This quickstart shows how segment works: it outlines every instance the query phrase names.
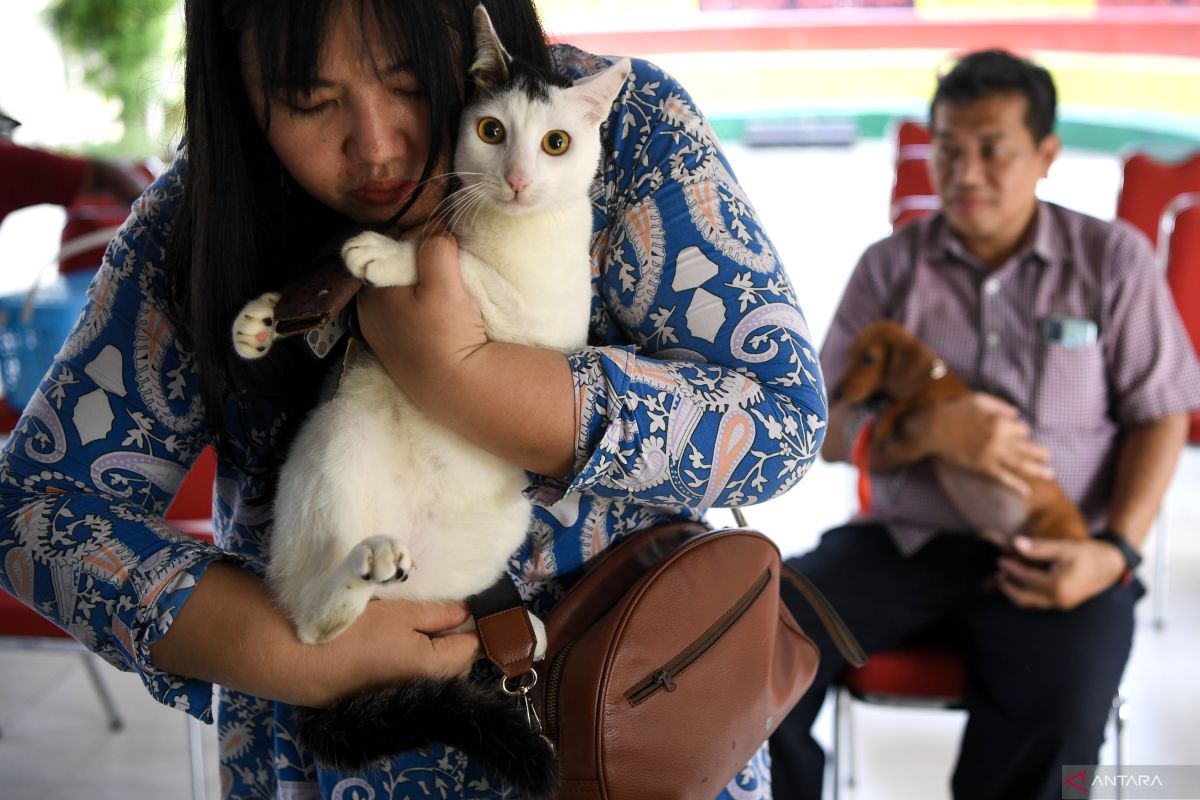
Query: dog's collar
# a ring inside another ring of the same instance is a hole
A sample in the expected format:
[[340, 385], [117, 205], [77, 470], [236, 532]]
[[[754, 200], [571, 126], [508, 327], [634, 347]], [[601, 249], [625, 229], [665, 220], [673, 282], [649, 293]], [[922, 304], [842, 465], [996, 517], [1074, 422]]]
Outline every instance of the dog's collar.
[[945, 363], [940, 359], [935, 359], [930, 372], [930, 378], [935, 381], [940, 379], [947, 374], [947, 369]]

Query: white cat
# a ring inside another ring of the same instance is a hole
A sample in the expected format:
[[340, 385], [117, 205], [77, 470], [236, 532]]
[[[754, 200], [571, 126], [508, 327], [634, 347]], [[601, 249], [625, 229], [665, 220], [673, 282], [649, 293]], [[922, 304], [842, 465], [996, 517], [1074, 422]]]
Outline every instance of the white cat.
[[[270, 552], [269, 584], [305, 643], [327, 642], [355, 620], [372, 597], [459, 601], [492, 585], [527, 534], [531, 510], [522, 493], [528, 481], [524, 470], [482, 450], [425, 417], [397, 387], [373, 355], [363, 354], [345, 371], [332, 398], [315, 409], [300, 429], [280, 475]], [[476, 59], [470, 70], [477, 90], [464, 111], [455, 150], [455, 173], [462, 185], [446, 202], [452, 232], [458, 241], [462, 278], [482, 313], [488, 338], [572, 352], [586, 344], [591, 295], [590, 243], [593, 219], [589, 191], [600, 156], [599, 128], [631, 70], [627, 58], [572, 85], [513, 60], [500, 43], [482, 6], [476, 9]], [[348, 241], [341, 252], [350, 271], [372, 285], [415, 285], [417, 243], [366, 232]], [[270, 293], [247, 305], [233, 326], [236, 352], [249, 359], [261, 356], [275, 335], [269, 322], [278, 295]], [[370, 742], [370, 757], [421, 745]], [[535, 621], [541, 657], [546, 647], [541, 623]]]

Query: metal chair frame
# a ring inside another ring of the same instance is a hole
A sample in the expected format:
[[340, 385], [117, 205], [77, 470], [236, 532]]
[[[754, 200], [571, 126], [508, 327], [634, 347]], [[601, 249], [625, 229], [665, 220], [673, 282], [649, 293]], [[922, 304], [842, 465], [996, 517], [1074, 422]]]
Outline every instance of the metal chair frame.
[[[845, 786], [854, 791], [857, 769], [853, 728], [852, 700], [898, 708], [948, 710], [961, 710], [965, 707], [961, 697], [901, 697], [893, 695], [859, 693], [851, 690], [840, 679], [829, 689], [833, 696], [833, 740], [831, 765], [832, 769], [833, 800], [840, 800], [843, 781], [842, 770], [842, 750], [843, 740], [847, 743]], [[1109, 718], [1114, 734], [1114, 753], [1118, 772], [1124, 763], [1123, 742], [1125, 725], [1128, 715], [1128, 702], [1119, 689], [1112, 701]], [[1122, 800], [1121, 787], [1116, 788], [1116, 800]]]
[[[1156, 524], [1156, 540], [1155, 544], [1153, 606], [1152, 620], [1156, 630], [1163, 630], [1166, 624], [1169, 578], [1169, 568], [1168, 557], [1169, 543], [1164, 515], [1160, 510]], [[1200, 205], [1200, 191], [1180, 193], [1169, 201], [1160, 217], [1157, 244], [1155, 251], [1158, 267], [1165, 277], [1170, 262], [1172, 237], [1178, 218], [1183, 212]]]

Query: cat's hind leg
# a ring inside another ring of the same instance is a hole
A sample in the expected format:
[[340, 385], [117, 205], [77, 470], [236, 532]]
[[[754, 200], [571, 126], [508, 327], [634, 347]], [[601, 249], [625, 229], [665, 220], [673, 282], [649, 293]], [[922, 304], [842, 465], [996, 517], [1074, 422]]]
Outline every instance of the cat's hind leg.
[[375, 232], [365, 232], [350, 239], [342, 246], [341, 255], [351, 273], [371, 286], [411, 286], [417, 283], [416, 257], [417, 240], [397, 240]]
[[266, 293], [245, 305], [235, 318], [232, 330], [232, 338], [235, 350], [243, 359], [256, 359], [266, 355], [277, 336], [275, 329], [275, 309], [281, 297], [280, 293]]
[[299, 600], [298, 606], [292, 610], [299, 638], [310, 645], [332, 640], [359, 617], [378, 588], [396, 581], [405, 582], [415, 566], [406, 546], [394, 537], [377, 535], [368, 538], [353, 547], [345, 559], [330, 572], [319, 578]]

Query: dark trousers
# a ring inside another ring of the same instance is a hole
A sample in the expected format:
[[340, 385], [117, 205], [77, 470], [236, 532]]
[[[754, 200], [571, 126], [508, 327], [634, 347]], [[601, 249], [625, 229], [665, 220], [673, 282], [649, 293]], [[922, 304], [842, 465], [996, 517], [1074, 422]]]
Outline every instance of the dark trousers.
[[[1048, 800], [1061, 797], [1061, 764], [1096, 764], [1109, 710], [1132, 644], [1134, 603], [1145, 592], [1139, 582], [1111, 588], [1070, 612], [1023, 610], [985, 582], [996, 570], [996, 548], [972, 536], [940, 535], [908, 559], [901, 555], [884, 528], [876, 525], [849, 525], [826, 532], [813, 551], [788, 561], [825, 593], [868, 654], [918, 641], [933, 631], [962, 647], [967, 671], [966, 706], [969, 716], [952, 781], [953, 797], [975, 800]], [[770, 740], [775, 800], [820, 800], [825, 754], [809, 731], [830, 686], [846, 665], [808, 604], [786, 583], [783, 597], [800, 624], [821, 649], [821, 663], [813, 685]]]

